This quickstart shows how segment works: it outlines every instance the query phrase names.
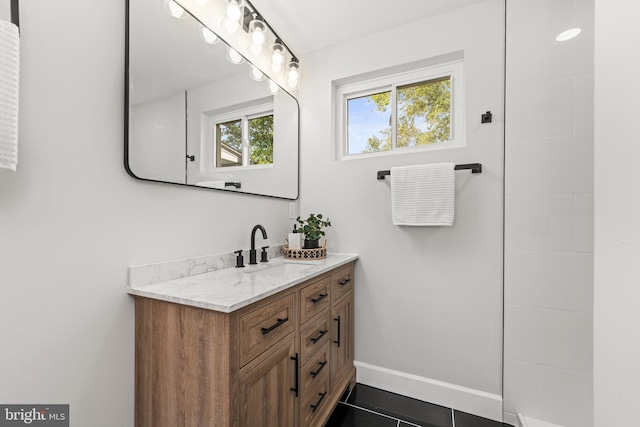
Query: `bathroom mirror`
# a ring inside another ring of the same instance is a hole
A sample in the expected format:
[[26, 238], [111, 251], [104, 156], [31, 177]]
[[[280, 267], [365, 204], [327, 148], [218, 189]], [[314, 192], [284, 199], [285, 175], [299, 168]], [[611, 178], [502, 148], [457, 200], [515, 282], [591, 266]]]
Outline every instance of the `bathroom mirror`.
[[239, 65], [228, 61], [228, 46], [214, 35], [187, 12], [180, 19], [170, 15], [161, 0], [127, 0], [125, 118], [125, 168], [132, 177], [144, 180], [295, 200], [298, 195], [298, 159], [299, 107], [296, 99], [284, 90], [264, 80], [250, 78], [253, 67], [244, 57]]

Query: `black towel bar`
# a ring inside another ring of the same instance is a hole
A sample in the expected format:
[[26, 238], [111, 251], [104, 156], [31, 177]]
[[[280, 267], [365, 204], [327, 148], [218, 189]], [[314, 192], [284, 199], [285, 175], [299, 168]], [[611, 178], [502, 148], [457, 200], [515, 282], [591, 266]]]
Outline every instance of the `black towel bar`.
[[11, 22], [17, 26], [19, 29], [19, 0], [11, 0], [10, 7], [11, 5]]
[[[470, 169], [472, 173], [482, 173], [482, 164], [478, 163], [474, 163], [470, 164], [465, 164], [455, 165], [454, 170], [466, 170]], [[386, 176], [392, 175], [391, 174], [390, 170], [386, 170], [382, 171], [377, 171], [377, 180], [385, 179], [385, 175]]]

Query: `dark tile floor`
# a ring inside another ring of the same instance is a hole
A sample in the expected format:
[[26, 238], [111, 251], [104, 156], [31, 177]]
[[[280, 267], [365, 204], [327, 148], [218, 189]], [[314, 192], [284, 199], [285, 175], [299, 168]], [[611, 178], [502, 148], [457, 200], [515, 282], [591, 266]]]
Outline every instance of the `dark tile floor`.
[[509, 425], [433, 404], [410, 398], [361, 384], [357, 384], [354, 389], [344, 395], [325, 426], [326, 427], [462, 427], [513, 427]]

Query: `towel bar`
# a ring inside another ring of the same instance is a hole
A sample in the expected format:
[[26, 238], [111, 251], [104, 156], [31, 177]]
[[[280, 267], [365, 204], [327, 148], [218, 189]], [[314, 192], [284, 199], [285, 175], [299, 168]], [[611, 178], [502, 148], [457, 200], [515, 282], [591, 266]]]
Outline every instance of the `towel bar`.
[[19, 29], [19, 0], [11, 0], [10, 7], [11, 5], [11, 22], [17, 26]]
[[[465, 170], [470, 169], [472, 173], [482, 173], [482, 164], [478, 163], [474, 163], [470, 164], [465, 164], [455, 165], [454, 170]], [[377, 171], [377, 179], [380, 180], [385, 179], [385, 176], [389, 176], [391, 174], [390, 170], [386, 170], [382, 171]]]

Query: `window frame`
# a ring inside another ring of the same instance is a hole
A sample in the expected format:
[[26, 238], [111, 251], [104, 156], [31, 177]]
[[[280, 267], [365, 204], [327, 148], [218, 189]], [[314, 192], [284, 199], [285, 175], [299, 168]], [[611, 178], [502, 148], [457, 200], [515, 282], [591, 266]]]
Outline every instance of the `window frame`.
[[[267, 116], [271, 116], [275, 118], [274, 113], [273, 103], [266, 103], [210, 116], [208, 119], [210, 135], [209, 142], [213, 148], [213, 154], [210, 162], [214, 170], [255, 169], [269, 167], [273, 167], [273, 162], [269, 164], [250, 164], [249, 142], [249, 121], [253, 119]], [[234, 166], [218, 166], [218, 151], [219, 147], [218, 140], [218, 124], [241, 120], [241, 137], [242, 159], [242, 165]]]
[[[334, 98], [336, 139], [336, 160], [346, 160], [407, 153], [417, 151], [425, 151], [454, 148], [460, 148], [466, 146], [464, 104], [464, 63], [463, 58], [435, 65], [385, 75], [336, 85]], [[397, 88], [409, 85], [441, 79], [448, 76], [451, 80], [451, 100], [450, 125], [451, 139], [446, 142], [425, 145], [404, 147], [397, 147], [397, 111], [396, 92]], [[348, 154], [348, 108], [347, 104], [349, 100], [389, 91], [391, 91], [390, 102], [391, 112], [392, 142], [391, 150], [379, 152]]]

